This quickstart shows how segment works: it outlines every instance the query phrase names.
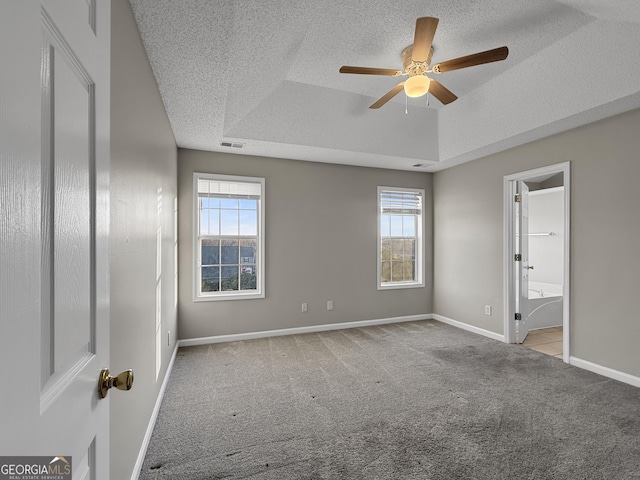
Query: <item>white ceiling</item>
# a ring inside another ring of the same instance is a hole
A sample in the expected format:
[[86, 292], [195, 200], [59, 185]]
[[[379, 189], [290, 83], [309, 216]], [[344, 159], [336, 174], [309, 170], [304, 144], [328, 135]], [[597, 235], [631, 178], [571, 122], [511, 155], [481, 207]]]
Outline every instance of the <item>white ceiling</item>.
[[[179, 147], [303, 160], [409, 170], [436, 171], [640, 106], [640, 2], [636, 0], [405, 0], [130, 0]], [[427, 108], [425, 98], [409, 99], [407, 115], [403, 92], [377, 111], [367, 107], [400, 81], [392, 77], [339, 74], [340, 65], [402, 69], [400, 52], [413, 42], [415, 19], [422, 16], [439, 17], [432, 64], [505, 45], [510, 48], [507, 60], [445, 73], [436, 78], [460, 98], [445, 107], [432, 98]], [[243, 149], [220, 146], [223, 141], [243, 143]]]

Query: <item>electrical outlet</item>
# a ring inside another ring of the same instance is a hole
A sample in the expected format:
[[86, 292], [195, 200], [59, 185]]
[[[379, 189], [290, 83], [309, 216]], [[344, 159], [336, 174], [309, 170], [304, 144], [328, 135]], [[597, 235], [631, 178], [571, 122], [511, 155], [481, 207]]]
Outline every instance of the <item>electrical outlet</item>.
[[302, 313], [306, 313], [308, 310], [308, 305], [305, 301], [305, 303], [302, 303], [301, 309]]
[[490, 316], [491, 316], [492, 312], [492, 307], [489, 305], [485, 305], [485, 312], [484, 310], [485, 315]]
[[334, 301], [331, 300], [327, 301], [327, 310], [329, 311], [333, 310], [334, 306], [333, 302]]

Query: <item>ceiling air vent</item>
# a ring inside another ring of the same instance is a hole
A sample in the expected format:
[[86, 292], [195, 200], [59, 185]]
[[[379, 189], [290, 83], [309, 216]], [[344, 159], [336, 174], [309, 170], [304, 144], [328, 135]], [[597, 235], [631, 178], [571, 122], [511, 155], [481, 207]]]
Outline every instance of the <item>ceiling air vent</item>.
[[245, 144], [241, 143], [225, 142], [221, 142], [220, 145], [224, 147], [241, 148], [243, 148]]

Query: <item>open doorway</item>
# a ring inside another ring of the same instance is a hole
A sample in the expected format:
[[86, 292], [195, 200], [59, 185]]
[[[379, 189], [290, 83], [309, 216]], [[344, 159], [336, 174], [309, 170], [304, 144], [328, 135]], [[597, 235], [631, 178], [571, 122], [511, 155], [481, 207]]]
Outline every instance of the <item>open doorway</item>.
[[522, 343], [526, 345], [541, 345], [532, 348], [557, 357], [568, 363], [570, 353], [569, 336], [569, 297], [570, 293], [569, 264], [569, 229], [570, 169], [569, 162], [504, 176], [504, 215], [505, 253], [504, 257], [505, 299], [505, 338], [508, 343]]

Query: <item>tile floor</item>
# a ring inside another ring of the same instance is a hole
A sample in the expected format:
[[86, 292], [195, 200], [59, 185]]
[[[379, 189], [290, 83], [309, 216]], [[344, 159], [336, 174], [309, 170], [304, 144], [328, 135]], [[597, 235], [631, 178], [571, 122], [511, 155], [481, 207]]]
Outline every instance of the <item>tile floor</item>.
[[560, 327], [554, 327], [530, 331], [522, 345], [533, 350], [562, 359], [563, 349], [563, 327], [559, 326]]

